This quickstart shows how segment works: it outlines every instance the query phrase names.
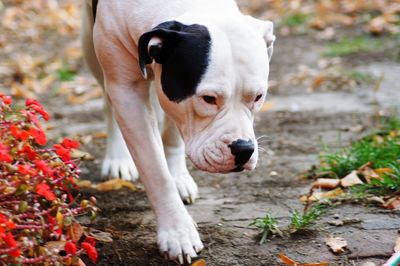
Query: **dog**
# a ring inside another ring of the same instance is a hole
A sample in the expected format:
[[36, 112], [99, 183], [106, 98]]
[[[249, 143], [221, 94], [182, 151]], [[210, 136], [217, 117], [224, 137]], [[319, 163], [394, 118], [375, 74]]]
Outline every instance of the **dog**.
[[253, 127], [254, 114], [259, 111], [267, 94], [269, 67], [275, 38], [272, 21], [264, 21], [242, 14], [233, 0], [112, 0], [86, 0], [83, 10], [82, 43], [85, 59], [92, 73], [104, 90], [108, 132], [106, 154], [102, 166], [102, 175], [134, 181], [140, 176], [157, 219], [157, 241], [160, 251], [172, 260], [191, 262], [203, 248], [196, 226], [182, 202], [193, 203], [198, 196], [198, 188], [187, 169], [185, 154], [199, 170], [215, 173], [224, 173], [254, 169], [258, 160], [257, 143]]

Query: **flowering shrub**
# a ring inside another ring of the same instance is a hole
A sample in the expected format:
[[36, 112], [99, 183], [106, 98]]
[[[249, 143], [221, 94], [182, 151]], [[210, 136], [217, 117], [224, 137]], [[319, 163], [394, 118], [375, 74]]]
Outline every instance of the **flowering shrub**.
[[89, 201], [84, 199], [78, 204], [71, 193], [71, 189], [75, 187], [75, 180], [78, 176], [80, 171], [70, 155], [71, 149], [78, 148], [80, 143], [66, 138], [59, 144], [55, 144], [50, 148], [43, 148], [48, 143], [39, 119], [40, 117], [47, 121], [50, 117], [38, 101], [28, 99], [25, 103], [25, 108], [18, 110], [12, 107], [12, 99], [0, 93], [0, 265], [22, 265], [31, 264], [52, 265], [56, 264], [73, 265], [83, 264], [79, 256], [85, 252], [92, 261], [97, 261], [97, 254], [93, 237], [85, 236], [84, 230], [75, 218], [79, 215], [90, 213], [94, 216], [96, 210], [94, 197]]

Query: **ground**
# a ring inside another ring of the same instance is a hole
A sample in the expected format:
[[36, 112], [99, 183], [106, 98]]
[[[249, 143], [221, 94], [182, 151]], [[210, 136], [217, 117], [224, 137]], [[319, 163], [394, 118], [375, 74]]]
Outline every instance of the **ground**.
[[[292, 82], [304, 73], [298, 67], [303, 64], [313, 71], [323, 71], [321, 65], [334, 59], [321, 57], [329, 42], [318, 39], [314, 33], [284, 36], [278, 33], [271, 68], [271, 86], [265, 110], [258, 114], [255, 124], [256, 136], [263, 136], [260, 140], [261, 152], [258, 166], [253, 172], [233, 173], [224, 175], [203, 173], [190, 166], [191, 172], [200, 188], [200, 197], [195, 204], [187, 207], [199, 227], [199, 231], [205, 247], [200, 256], [209, 265], [281, 265], [277, 256], [281, 251], [300, 262], [328, 261], [333, 265], [361, 265], [366, 262], [373, 262], [380, 265], [391, 256], [400, 226], [400, 212], [380, 209], [365, 202], [355, 203], [345, 203], [329, 210], [315, 230], [290, 236], [270, 238], [265, 244], [258, 245], [257, 231], [246, 226], [255, 218], [264, 216], [268, 211], [285, 224], [289, 222], [290, 209], [303, 209], [299, 197], [307, 192], [312, 181], [299, 179], [300, 174], [319, 162], [319, 154], [323, 147], [338, 147], [367, 134], [376, 124], [376, 116], [395, 111], [399, 107], [400, 91], [398, 76], [400, 72], [398, 39], [389, 37], [382, 48], [343, 57], [335, 63], [349, 72], [356, 72], [375, 77], [374, 81], [354, 84], [346, 84], [339, 88], [322, 90], [317, 87], [308, 89], [309, 82]], [[102, 192], [91, 190], [82, 191], [84, 195], [95, 195], [101, 210], [95, 222], [83, 221], [89, 226], [111, 233], [114, 243], [100, 243], [98, 265], [176, 265], [176, 262], [167, 262], [158, 252], [156, 244], [156, 227], [155, 220], [144, 191], [140, 189], [134, 191], [123, 189], [118, 191]], [[46, 92], [40, 96], [54, 118], [49, 132], [54, 139], [61, 135], [78, 136], [85, 141], [81, 149], [90, 153], [95, 159], [81, 162], [82, 179], [99, 180], [100, 166], [106, 142], [101, 133], [105, 132], [105, 124], [102, 113], [103, 104], [101, 98], [93, 97], [73, 106], [63, 93]], [[346, 252], [340, 255], [334, 255], [325, 244], [325, 239], [331, 235], [343, 237], [349, 242]], [[89, 81], [90, 86], [96, 86], [81, 62], [77, 65], [78, 77]], [[351, 218], [353, 222], [342, 226], [333, 226], [328, 222], [336, 219], [345, 220]], [[347, 29], [336, 33], [348, 36], [356, 33], [359, 29]], [[59, 39], [50, 36], [52, 41], [46, 44], [53, 48], [59, 46]], [[76, 34], [60, 40], [66, 42], [73, 42]], [[383, 77], [382, 82], [378, 84], [379, 77]]]

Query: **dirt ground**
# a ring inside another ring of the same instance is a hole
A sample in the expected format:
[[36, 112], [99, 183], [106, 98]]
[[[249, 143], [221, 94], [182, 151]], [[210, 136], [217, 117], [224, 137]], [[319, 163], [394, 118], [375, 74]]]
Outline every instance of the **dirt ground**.
[[[290, 209], [302, 209], [299, 196], [308, 192], [310, 182], [298, 180], [299, 174], [318, 162], [318, 155], [323, 146], [336, 147], [340, 144], [344, 145], [366, 133], [373, 127], [376, 110], [390, 110], [398, 106], [400, 88], [396, 79], [400, 70], [400, 66], [390, 58], [389, 50], [378, 61], [374, 58], [359, 65], [356, 57], [346, 62], [351, 68], [385, 74], [385, 78], [378, 93], [375, 97], [371, 87], [359, 86], [347, 91], [307, 92], [303, 86], [274, 88], [270, 94], [271, 110], [259, 114], [256, 123], [257, 136], [264, 136], [260, 142], [263, 149], [257, 169], [252, 172], [213, 175], [197, 171], [192, 167], [192, 173], [200, 187], [200, 199], [188, 209], [198, 224], [200, 233], [205, 245], [200, 257], [205, 259], [208, 265], [280, 265], [277, 256], [281, 251], [300, 262], [330, 261], [332, 265], [361, 265], [367, 261], [381, 264], [391, 255], [400, 224], [400, 213], [396, 211], [387, 211], [363, 204], [343, 204], [333, 209], [319, 222], [317, 230], [288, 237], [270, 239], [263, 245], [258, 244], [256, 231], [246, 228], [250, 221], [269, 212], [287, 224]], [[112, 233], [114, 243], [101, 245], [99, 265], [175, 265], [175, 262], [167, 262], [159, 255], [155, 242], [155, 221], [144, 192], [122, 190], [104, 193], [86, 190], [85, 194], [95, 194], [101, 211], [97, 220], [89, 226]], [[272, 65], [271, 80], [280, 80], [288, 73], [294, 71], [298, 64], [314, 65], [319, 57], [318, 53], [325, 45], [315, 43], [311, 36], [278, 37]], [[101, 116], [101, 100], [94, 100], [83, 105], [58, 109], [61, 118], [56, 124], [69, 126], [63, 128], [63, 134], [87, 134], [93, 131], [104, 130], [104, 123]], [[340, 256], [332, 254], [324, 243], [329, 235], [341, 236], [348, 241], [348, 250]], [[82, 163], [84, 173], [83, 178], [97, 179], [101, 160]], [[105, 139], [96, 139], [84, 148], [97, 158], [101, 158]], [[338, 227], [327, 223], [337, 218], [342, 219], [354, 219], [354, 223]], [[362, 128], [361, 132], [354, 132], [353, 128]]]
[[[300, 181], [298, 175], [318, 163], [318, 156], [323, 146], [337, 147], [359, 138], [373, 128], [377, 112], [395, 111], [399, 107], [400, 87], [398, 80], [400, 69], [398, 60], [399, 44], [395, 39], [384, 49], [342, 58], [341, 65], [351, 69], [384, 77], [378, 91], [374, 91], [374, 84], [365, 84], [333, 91], [308, 91], [304, 84], [296, 85], [283, 82], [290, 73], [295, 73], [300, 65], [317, 68], [327, 43], [316, 39], [313, 34], [294, 36], [282, 36], [278, 34], [271, 66], [270, 80], [275, 81], [268, 97], [270, 109], [257, 115], [255, 128], [258, 136], [264, 136], [260, 141], [262, 150], [256, 170], [252, 172], [234, 173], [224, 175], [203, 173], [190, 166], [192, 174], [200, 187], [200, 197], [195, 204], [187, 207], [199, 227], [199, 231], [205, 247], [200, 256], [211, 266], [233, 265], [282, 265], [278, 259], [278, 253], [283, 252], [292, 258], [302, 262], [328, 261], [333, 265], [361, 265], [368, 261], [380, 265], [391, 256], [400, 225], [400, 212], [383, 210], [364, 203], [343, 204], [330, 210], [318, 224], [318, 229], [306, 233], [269, 239], [264, 245], [258, 245], [257, 231], [246, 227], [254, 218], [264, 216], [267, 211], [285, 224], [289, 223], [290, 209], [303, 209], [299, 196], [308, 192], [311, 181]], [[99, 265], [176, 265], [176, 262], [167, 262], [158, 252], [156, 244], [156, 229], [155, 220], [144, 191], [123, 190], [108, 192], [85, 190], [82, 195], [95, 195], [101, 210], [95, 222], [84, 221], [88, 226], [112, 233], [113, 243], [99, 243]], [[82, 104], [68, 105], [64, 96], [48, 92], [42, 99], [54, 118], [50, 134], [54, 138], [62, 135], [83, 136], [105, 131], [105, 124], [102, 114], [102, 98], [91, 99]], [[82, 179], [99, 180], [100, 167], [105, 145], [105, 138], [95, 138], [81, 148], [90, 153], [96, 159], [82, 162]], [[325, 239], [330, 235], [339, 236], [348, 240], [348, 248], [343, 255], [333, 255], [325, 244]], [[328, 222], [335, 219], [350, 219], [354, 222], [341, 226], [332, 226]], [[81, 66], [78, 76], [90, 77], [85, 67]], [[53, 47], [57, 47], [59, 40], [54, 39]], [[352, 34], [351, 30], [342, 33]]]

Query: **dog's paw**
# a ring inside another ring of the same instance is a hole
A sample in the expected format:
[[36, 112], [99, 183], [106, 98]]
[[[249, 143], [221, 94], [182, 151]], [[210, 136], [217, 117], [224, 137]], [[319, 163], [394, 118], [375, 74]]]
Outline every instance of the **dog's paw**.
[[129, 181], [136, 181], [139, 176], [138, 171], [130, 155], [121, 158], [115, 157], [110, 157], [106, 156], [103, 161], [101, 174], [103, 178], [118, 178]]
[[203, 245], [200, 239], [200, 237], [194, 222], [189, 215], [188, 219], [182, 219], [180, 222], [174, 221], [170, 223], [164, 221], [159, 227], [158, 232], [158, 244], [161, 254], [165, 256], [166, 259], [175, 260], [182, 264], [186, 261], [191, 265], [192, 258], [196, 258], [198, 253], [203, 249]]
[[186, 173], [178, 175], [174, 175], [175, 183], [181, 198], [185, 204], [191, 204], [195, 202], [195, 201], [198, 197], [198, 187], [192, 177], [189, 173]]

